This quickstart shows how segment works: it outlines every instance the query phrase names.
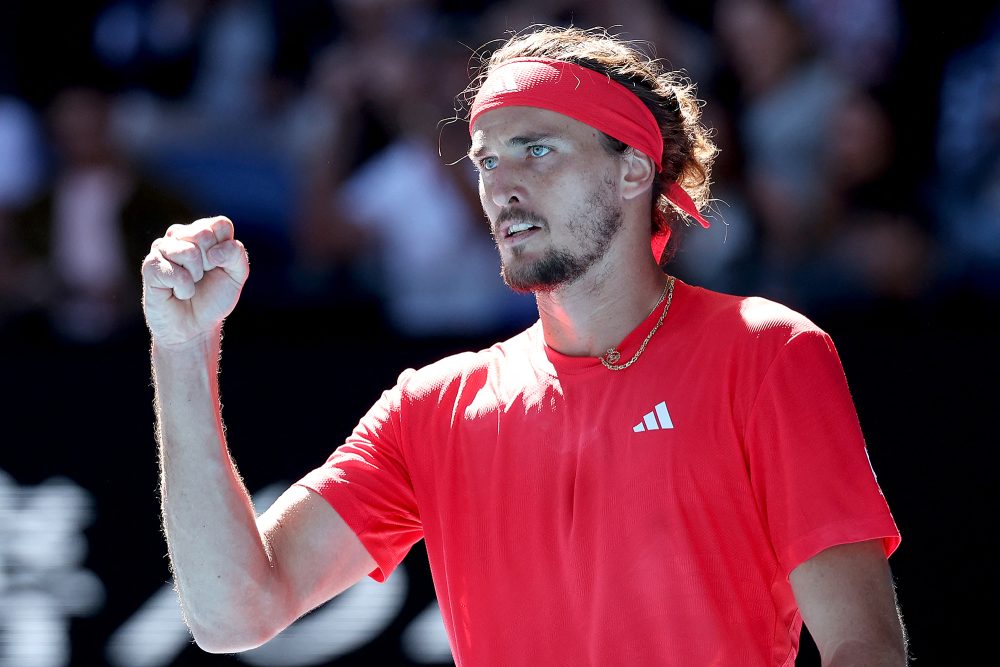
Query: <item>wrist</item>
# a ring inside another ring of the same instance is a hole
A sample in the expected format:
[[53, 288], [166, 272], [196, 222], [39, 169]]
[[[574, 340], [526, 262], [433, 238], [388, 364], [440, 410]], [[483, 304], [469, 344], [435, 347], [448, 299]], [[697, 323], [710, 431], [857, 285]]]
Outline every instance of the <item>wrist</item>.
[[151, 335], [151, 348], [154, 355], [159, 356], [184, 356], [193, 354], [201, 356], [208, 354], [217, 355], [221, 347], [222, 327], [220, 323], [211, 329], [187, 339], [180, 340], [162, 336]]
[[221, 345], [221, 328], [205, 332], [185, 341], [171, 341], [153, 336], [151, 348], [151, 360], [153, 380], [156, 388], [158, 411], [178, 402], [188, 407], [218, 393], [218, 376]]

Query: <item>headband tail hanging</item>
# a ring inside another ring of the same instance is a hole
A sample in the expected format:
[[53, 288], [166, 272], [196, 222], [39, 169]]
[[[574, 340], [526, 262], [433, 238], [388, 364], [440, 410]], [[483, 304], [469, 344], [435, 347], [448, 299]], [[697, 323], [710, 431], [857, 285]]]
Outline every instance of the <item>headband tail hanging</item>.
[[[675, 182], [671, 182], [666, 188], [665, 197], [673, 204], [679, 208], [686, 214], [696, 219], [705, 229], [711, 225], [700, 213], [691, 198], [683, 188]], [[670, 229], [664, 221], [658, 221], [662, 224], [657, 225], [658, 231], [654, 233], [651, 239], [651, 246], [653, 254], [657, 262], [661, 262], [671, 235]], [[657, 211], [657, 216], [663, 216], [662, 212]]]
[[710, 224], [701, 214], [691, 198], [683, 188], [677, 182], [671, 182], [666, 189], [665, 196], [670, 202], [679, 208], [685, 213], [698, 221], [703, 228], [709, 228]]
[[662, 262], [663, 256], [671, 236], [671, 230], [667, 227], [656, 232], [651, 238], [651, 248], [655, 259], [658, 264]]

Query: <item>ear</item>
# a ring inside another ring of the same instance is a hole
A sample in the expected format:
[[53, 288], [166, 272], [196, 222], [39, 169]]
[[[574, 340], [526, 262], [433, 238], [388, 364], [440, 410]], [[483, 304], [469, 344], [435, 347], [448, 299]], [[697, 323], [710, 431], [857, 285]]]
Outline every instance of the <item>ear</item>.
[[630, 148], [623, 157], [621, 171], [620, 193], [624, 199], [633, 199], [645, 193], [651, 188], [656, 172], [655, 165], [650, 157], [638, 149]]

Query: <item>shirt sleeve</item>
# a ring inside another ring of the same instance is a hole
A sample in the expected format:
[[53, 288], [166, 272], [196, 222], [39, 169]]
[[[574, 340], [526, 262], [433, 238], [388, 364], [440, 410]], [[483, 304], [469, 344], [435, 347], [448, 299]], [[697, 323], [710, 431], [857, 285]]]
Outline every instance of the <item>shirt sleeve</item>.
[[879, 538], [888, 557], [900, 543], [900, 536], [874, 474], [839, 356], [829, 336], [820, 330], [796, 333], [782, 348], [766, 372], [748, 419], [746, 441], [752, 485], [785, 576], [801, 563], [829, 547]]
[[369, 411], [343, 445], [337, 448], [323, 465], [306, 474], [297, 484], [316, 492], [326, 500], [355, 533], [378, 565], [369, 575], [378, 582], [384, 581], [404, 558], [413, 544], [424, 536], [408, 471], [402, 452], [399, 417], [402, 392], [398, 384], [394, 389], [384, 392], [381, 398]]

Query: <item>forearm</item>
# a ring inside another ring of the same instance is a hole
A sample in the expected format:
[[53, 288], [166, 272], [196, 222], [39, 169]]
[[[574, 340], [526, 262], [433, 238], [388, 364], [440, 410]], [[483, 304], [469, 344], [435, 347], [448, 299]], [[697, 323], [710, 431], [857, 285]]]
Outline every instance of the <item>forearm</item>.
[[174, 575], [186, 619], [201, 647], [211, 651], [230, 651], [242, 649], [266, 639], [267, 630], [257, 623], [268, 616], [254, 611], [266, 605], [271, 573], [270, 562], [256, 524], [253, 506], [228, 453], [221, 418], [217, 379], [220, 334], [218, 330], [194, 343], [176, 348], [153, 344], [152, 357], [160, 451], [162, 518]]

